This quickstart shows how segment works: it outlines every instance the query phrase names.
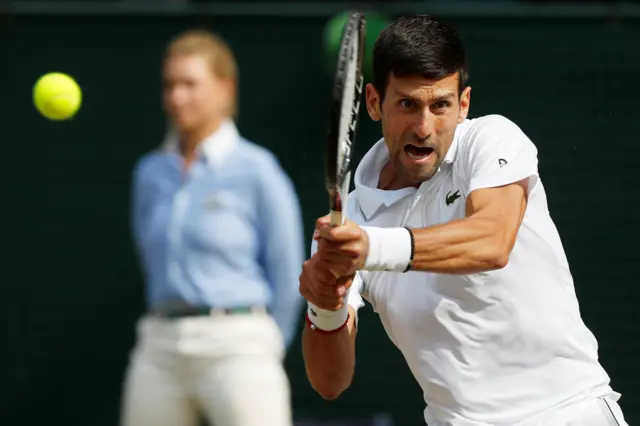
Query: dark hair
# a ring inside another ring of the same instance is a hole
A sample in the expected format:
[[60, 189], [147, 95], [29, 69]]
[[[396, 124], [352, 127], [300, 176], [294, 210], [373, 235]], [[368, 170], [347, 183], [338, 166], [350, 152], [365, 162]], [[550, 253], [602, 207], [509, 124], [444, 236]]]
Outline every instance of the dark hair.
[[398, 77], [420, 76], [429, 79], [440, 79], [459, 72], [459, 92], [461, 93], [467, 84], [468, 74], [465, 48], [457, 31], [450, 25], [440, 22], [428, 15], [421, 14], [402, 17], [394, 21], [381, 32], [375, 43], [373, 51], [373, 84], [383, 100], [390, 75]]

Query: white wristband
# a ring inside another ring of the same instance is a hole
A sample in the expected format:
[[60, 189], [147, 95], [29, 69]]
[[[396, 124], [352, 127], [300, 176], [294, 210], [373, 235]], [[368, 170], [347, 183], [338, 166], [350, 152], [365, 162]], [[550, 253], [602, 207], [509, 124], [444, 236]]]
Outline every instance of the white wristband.
[[314, 326], [323, 331], [333, 331], [343, 326], [346, 322], [348, 318], [348, 306], [346, 302], [346, 296], [344, 306], [336, 311], [321, 309], [309, 302], [307, 314], [309, 319]]
[[413, 235], [409, 229], [400, 227], [392, 228], [369, 227], [363, 226], [361, 228], [368, 234], [369, 240], [369, 252], [363, 269], [373, 271], [388, 271], [405, 272], [408, 270], [413, 259], [414, 251], [414, 244]]

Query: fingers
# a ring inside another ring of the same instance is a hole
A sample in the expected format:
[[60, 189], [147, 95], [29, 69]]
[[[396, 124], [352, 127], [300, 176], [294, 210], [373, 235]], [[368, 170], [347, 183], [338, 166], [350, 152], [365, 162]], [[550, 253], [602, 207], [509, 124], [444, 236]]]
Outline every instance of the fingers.
[[318, 253], [321, 253], [323, 257], [326, 255], [335, 255], [341, 257], [350, 257], [357, 258], [363, 255], [366, 248], [364, 242], [360, 240], [353, 240], [346, 242], [340, 242], [330, 241], [323, 238], [318, 239]]
[[328, 269], [334, 273], [334, 281], [337, 281], [335, 276], [342, 277], [347, 277], [353, 275], [359, 268], [359, 258], [345, 257], [338, 254], [331, 254], [325, 253], [318, 259], [318, 263], [324, 268]]
[[312, 276], [313, 281], [319, 285], [327, 286], [331, 286], [335, 285], [337, 281], [336, 276], [326, 263], [322, 260], [322, 256], [317, 254], [312, 258], [314, 263], [310, 267], [314, 268]]
[[[330, 291], [325, 292], [321, 292], [319, 288], [307, 285], [300, 285], [300, 294], [308, 301], [322, 309], [333, 310], [338, 310], [345, 304], [344, 296], [337, 296], [336, 288], [330, 286]], [[345, 290], [343, 286], [343, 295]]]
[[332, 228], [330, 221], [329, 215], [318, 218], [316, 221], [316, 224], [313, 237], [314, 240], [317, 240], [322, 236], [323, 232], [326, 232]]
[[338, 284], [337, 280], [332, 284], [321, 284], [314, 287], [314, 294], [319, 297], [333, 298], [337, 298], [342, 297], [346, 294], [346, 288], [344, 284]]
[[348, 225], [342, 225], [333, 227], [329, 226], [318, 229], [320, 236], [321, 237], [329, 241], [340, 242], [359, 240], [361, 237], [361, 230], [359, 227], [355, 227]]
[[354, 279], [355, 274], [350, 275], [352, 276], [346, 276], [339, 278], [335, 287], [337, 292], [341, 295], [346, 294], [347, 290], [351, 287]]
[[361, 267], [366, 256], [367, 247], [364, 242], [360, 240], [343, 243], [339, 243], [333, 242], [320, 238], [318, 242], [318, 249], [316, 253], [317, 261], [326, 268], [334, 272], [339, 276], [350, 276]]
[[353, 277], [349, 277], [341, 278], [337, 280], [326, 267], [321, 264], [315, 256], [305, 263], [301, 274], [299, 278], [300, 283], [299, 290], [301, 295], [307, 300], [322, 309], [333, 310], [340, 309], [346, 302], [345, 297], [348, 289], [351, 285]]
[[301, 295], [308, 301], [312, 303], [318, 307], [322, 309], [330, 310], [334, 311], [339, 309], [343, 306], [345, 302], [343, 297], [332, 297], [321, 295], [317, 295], [312, 292], [310, 287], [301, 287], [300, 290]]
[[359, 226], [353, 222], [348, 220], [343, 225], [337, 226], [332, 226], [330, 223], [329, 216], [320, 217], [316, 222], [316, 228], [317, 233], [314, 233], [314, 239], [317, 239], [321, 237], [330, 241], [342, 242], [356, 240], [360, 239], [363, 232]]
[[330, 216], [328, 215], [321, 217], [316, 220], [316, 229], [319, 229], [331, 226], [330, 221]]

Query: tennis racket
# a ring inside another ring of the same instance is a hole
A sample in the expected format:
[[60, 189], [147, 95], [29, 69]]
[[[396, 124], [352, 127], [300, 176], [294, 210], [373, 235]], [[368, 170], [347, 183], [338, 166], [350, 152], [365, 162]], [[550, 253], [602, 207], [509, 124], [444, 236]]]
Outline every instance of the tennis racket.
[[330, 214], [330, 221], [332, 226], [337, 226], [344, 223], [345, 213], [351, 178], [351, 163], [356, 133], [356, 128], [360, 106], [360, 100], [363, 88], [363, 76], [362, 71], [365, 37], [365, 19], [362, 13], [354, 12], [350, 17], [344, 29], [339, 49], [334, 81], [333, 92], [326, 144], [325, 161], [325, 185], [329, 196]]

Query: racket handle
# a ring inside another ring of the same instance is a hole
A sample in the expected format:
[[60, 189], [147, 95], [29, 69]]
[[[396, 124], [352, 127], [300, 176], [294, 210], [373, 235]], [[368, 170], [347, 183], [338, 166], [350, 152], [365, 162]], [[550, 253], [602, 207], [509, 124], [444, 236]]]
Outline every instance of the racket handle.
[[339, 226], [343, 224], [343, 217], [342, 212], [338, 211], [330, 211], [330, 224], [333, 226]]
[[[330, 211], [330, 222], [331, 226], [339, 226], [343, 224], [343, 217], [342, 212], [338, 211]], [[331, 271], [337, 280], [340, 276], [334, 272], [332, 271]]]

